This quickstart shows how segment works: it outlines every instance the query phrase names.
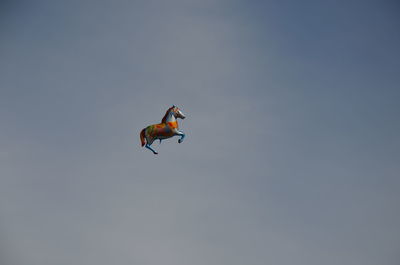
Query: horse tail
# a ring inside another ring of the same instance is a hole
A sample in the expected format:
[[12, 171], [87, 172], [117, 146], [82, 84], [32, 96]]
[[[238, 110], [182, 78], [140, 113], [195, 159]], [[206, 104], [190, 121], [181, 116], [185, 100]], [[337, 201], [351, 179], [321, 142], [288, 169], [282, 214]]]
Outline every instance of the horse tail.
[[140, 133], [141, 146], [143, 147], [145, 144], [145, 129], [143, 129]]

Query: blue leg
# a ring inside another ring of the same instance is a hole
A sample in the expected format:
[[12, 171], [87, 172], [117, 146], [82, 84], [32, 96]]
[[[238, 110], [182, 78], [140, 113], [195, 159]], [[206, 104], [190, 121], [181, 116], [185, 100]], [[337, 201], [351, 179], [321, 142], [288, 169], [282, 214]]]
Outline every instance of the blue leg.
[[183, 132], [179, 132], [176, 134], [182, 137], [179, 139], [178, 138], [178, 143], [182, 143], [184, 138], [185, 138], [185, 134]]
[[159, 154], [148, 144], [146, 144], [145, 147], [152, 151], [154, 154]]

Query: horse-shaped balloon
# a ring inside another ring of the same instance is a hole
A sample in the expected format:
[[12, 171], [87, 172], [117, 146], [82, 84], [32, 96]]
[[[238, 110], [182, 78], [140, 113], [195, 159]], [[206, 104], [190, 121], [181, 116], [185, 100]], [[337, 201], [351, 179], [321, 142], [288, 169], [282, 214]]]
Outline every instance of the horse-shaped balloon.
[[166, 113], [162, 119], [161, 123], [157, 124], [150, 125], [143, 129], [140, 134], [141, 144], [150, 150], [155, 154], [159, 154], [150, 146], [155, 141], [153, 140], [159, 139], [161, 144], [161, 140], [165, 139], [170, 138], [176, 135], [180, 136], [180, 139], [178, 139], [178, 143], [181, 143], [185, 137], [185, 134], [181, 131], [179, 131], [178, 125], [177, 118], [185, 119], [185, 116], [178, 107], [172, 105], [166, 112]]

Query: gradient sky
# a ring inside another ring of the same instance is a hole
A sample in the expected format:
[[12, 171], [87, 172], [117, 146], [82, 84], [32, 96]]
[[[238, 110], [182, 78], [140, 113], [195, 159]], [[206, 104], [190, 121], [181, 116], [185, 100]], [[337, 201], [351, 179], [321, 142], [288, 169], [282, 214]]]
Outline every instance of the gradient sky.
[[[80, 0], [63, 1], [2, 1], [0, 5], [0, 259], [1, 265], [129, 265], [266, 265], [398, 265], [400, 261], [400, 106], [400, 34], [399, 4], [395, 1], [293, 1], [185, 0], [101, 1]], [[158, 122], [171, 104], [178, 105], [188, 117], [179, 125], [186, 134], [185, 142], [178, 144], [176, 137], [153, 146], [160, 154], [156, 156], [140, 146], [139, 131], [146, 126]]]

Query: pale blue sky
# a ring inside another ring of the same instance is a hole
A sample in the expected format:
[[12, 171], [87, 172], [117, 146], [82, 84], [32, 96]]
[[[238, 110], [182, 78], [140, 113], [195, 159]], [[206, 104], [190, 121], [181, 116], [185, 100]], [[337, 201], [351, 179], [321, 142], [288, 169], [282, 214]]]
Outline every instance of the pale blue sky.
[[[321, 265], [397, 265], [400, 260], [400, 192], [400, 149], [399, 96], [400, 66], [399, 5], [394, 1], [228, 1], [221, 0], [121, 1], [38, 1], [7, 1], [0, 4], [0, 123], [0, 261], [1, 265], [26, 264], [32, 265], [107, 264], [220, 265]], [[171, 104], [179, 105], [188, 118], [179, 122], [187, 137], [182, 145], [174, 138], [153, 146], [161, 153], [157, 156], [140, 147], [139, 131], [149, 124], [158, 122]]]

